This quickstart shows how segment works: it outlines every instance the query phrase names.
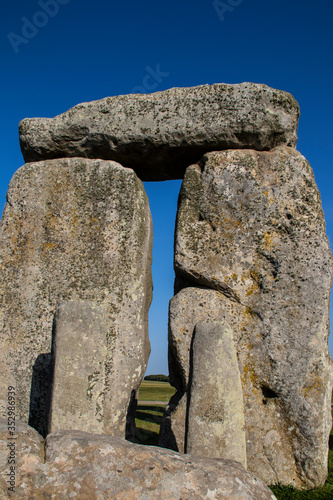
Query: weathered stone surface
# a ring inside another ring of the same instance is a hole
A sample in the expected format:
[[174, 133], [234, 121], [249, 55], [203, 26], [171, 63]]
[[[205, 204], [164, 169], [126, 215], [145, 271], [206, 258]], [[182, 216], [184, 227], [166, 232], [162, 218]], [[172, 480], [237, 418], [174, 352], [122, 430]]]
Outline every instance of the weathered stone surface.
[[256, 332], [256, 325], [259, 324], [258, 318], [252, 315], [248, 309], [236, 302], [231, 301], [221, 293], [211, 289], [189, 287], [182, 290], [171, 299], [169, 307], [168, 357], [170, 372], [170, 383], [182, 394], [187, 391], [190, 373], [190, 353], [193, 334], [195, 326], [197, 323], [209, 320], [221, 322], [232, 327], [234, 333], [236, 344], [245, 335], [249, 335], [249, 332]]
[[110, 97], [97, 101], [80, 104], [53, 119], [45, 118], [24, 119], [20, 124], [20, 142], [25, 162], [64, 157], [102, 158], [118, 161], [125, 166], [134, 169], [142, 180], [160, 180], [182, 178], [187, 165], [197, 161], [208, 151], [250, 148], [258, 150], [268, 150], [280, 145], [296, 146], [299, 111], [298, 104], [290, 94], [262, 85], [251, 83], [206, 85], [189, 88], [173, 88], [166, 91], [145, 95], [136, 94]]
[[[245, 470], [239, 463], [229, 460], [218, 460], [188, 455], [186, 456], [167, 450], [133, 444], [120, 438], [93, 434], [77, 431], [59, 431], [47, 436], [45, 463], [28, 450], [19, 463], [20, 472], [16, 482], [15, 498], [54, 499], [64, 498], [91, 499], [169, 500], [182, 498], [197, 499], [274, 500], [275, 496], [263, 483]], [[6, 453], [6, 440], [1, 436], [0, 445], [1, 453]], [[9, 498], [6, 485], [2, 484], [2, 498]]]
[[[261, 330], [261, 321], [245, 307], [238, 303], [230, 300], [220, 292], [210, 289], [189, 287], [182, 290], [171, 299], [169, 313], [169, 356], [170, 380], [177, 390], [174, 400], [169, 403], [161, 430], [160, 445], [183, 452], [187, 449], [186, 442], [188, 438], [186, 431], [189, 424], [187, 420], [187, 392], [190, 375], [190, 356], [193, 333], [197, 324], [206, 321], [218, 321], [231, 327], [238, 355], [243, 397], [247, 403], [244, 407], [246, 425], [247, 447], [247, 459], [249, 468], [260, 468], [262, 475], [268, 483], [276, 483], [275, 474], [272, 481], [272, 468], [266, 453], [280, 454], [280, 462], [275, 466], [279, 478], [288, 482], [290, 474], [290, 460], [293, 455], [291, 446], [282, 445], [281, 440], [273, 439], [265, 449], [262, 439], [258, 437], [259, 431], [264, 435], [273, 430], [278, 430], [275, 439], [286, 432], [285, 425], [281, 419], [279, 407], [265, 406], [260, 380], [265, 379], [260, 366], [253, 366], [253, 358], [254, 352], [259, 359], [267, 357], [265, 346], [259, 342]], [[220, 453], [220, 448], [212, 445], [210, 451], [213, 457]], [[212, 359], [211, 363], [217, 364], [219, 359]], [[297, 473], [294, 466], [294, 477]], [[257, 383], [253, 384], [254, 376]], [[253, 429], [253, 435], [248, 432]]]
[[0, 418], [0, 490], [2, 499], [13, 498], [14, 494], [13, 491], [7, 488], [14, 488], [19, 484], [23, 484], [25, 474], [30, 472], [35, 473], [36, 468], [44, 463], [44, 453], [45, 449], [44, 440], [35, 430], [23, 422], [16, 420], [14, 424], [15, 431], [11, 425], [11, 430], [8, 429], [8, 419]]
[[[105, 389], [108, 384], [107, 366], [113, 362], [107, 348], [108, 326], [108, 311], [105, 305], [97, 306], [89, 301], [73, 301], [60, 304], [55, 316], [53, 342], [54, 371], [53, 376], [49, 432], [61, 429], [78, 429], [98, 433], [103, 433], [104, 427], [104, 411]], [[125, 384], [124, 392], [127, 393]]]
[[[218, 321], [225, 325], [230, 325], [234, 333], [234, 341], [238, 348], [239, 353], [242, 352], [244, 356], [250, 355], [250, 361], [252, 355], [248, 350], [249, 339], [259, 347], [257, 342], [260, 331], [260, 320], [250, 312], [247, 308], [236, 302], [231, 301], [221, 293], [210, 289], [189, 287], [182, 290], [171, 299], [169, 310], [169, 358], [170, 380], [178, 391], [167, 407], [161, 428], [160, 437], [160, 445], [182, 452], [186, 450], [187, 391], [190, 375], [190, 355], [193, 333], [197, 324], [204, 321]], [[251, 444], [250, 453], [251, 461], [256, 460], [266, 463], [266, 467], [270, 472], [271, 468], [263, 452], [261, 440], [254, 440]], [[256, 407], [256, 403], [248, 406], [244, 410], [254, 427], [263, 428], [262, 420], [266, 418]], [[252, 384], [244, 383], [244, 372], [241, 371], [243, 390], [249, 399], [262, 401], [262, 393], [260, 387], [253, 389]], [[267, 423], [268, 429], [280, 427], [280, 418], [278, 417]], [[210, 451], [213, 455], [219, 453], [220, 449], [212, 446]]]
[[142, 183], [133, 171], [113, 162], [73, 158], [26, 164], [16, 172], [10, 184], [8, 198], [0, 228], [1, 322], [0, 359], [1, 414], [6, 415], [6, 388], [10, 385], [15, 386], [17, 397], [17, 418], [30, 422], [42, 435], [46, 435], [50, 394], [51, 334], [54, 314], [60, 303], [68, 301], [91, 301], [107, 310], [107, 334], [105, 340], [108, 361], [105, 365], [105, 386], [99, 397], [104, 399], [103, 414], [103, 432], [124, 436], [127, 410], [132, 393], [137, 389], [144, 374], [149, 353], [148, 327], [147, 322], [152, 288], [150, 267], [152, 238], [151, 217], [147, 198]]
[[[180, 197], [175, 246], [175, 267], [178, 278], [177, 288], [190, 284], [217, 290], [185, 288], [172, 301], [170, 308], [170, 362], [171, 378], [179, 391], [185, 393], [187, 386], [189, 348], [195, 325], [200, 321], [215, 320], [229, 324], [234, 333], [242, 381], [246, 430], [248, 468], [267, 483], [282, 482], [310, 488], [324, 483], [327, 472], [327, 446], [331, 423], [332, 362], [327, 348], [329, 303], [332, 269], [332, 259], [325, 231], [325, 223], [319, 194], [311, 168], [302, 155], [291, 148], [281, 147], [269, 152], [241, 151], [226, 151], [207, 154], [200, 164], [187, 169]], [[229, 302], [227, 314], [214, 304], [223, 299], [223, 310]]]
[[233, 332], [230, 327], [219, 322], [206, 321], [196, 324], [192, 342], [191, 383], [188, 394], [188, 423], [186, 452], [191, 454], [212, 457], [216, 456], [222, 458], [236, 460], [246, 467], [246, 442], [242, 387], [235, 346], [233, 338]]

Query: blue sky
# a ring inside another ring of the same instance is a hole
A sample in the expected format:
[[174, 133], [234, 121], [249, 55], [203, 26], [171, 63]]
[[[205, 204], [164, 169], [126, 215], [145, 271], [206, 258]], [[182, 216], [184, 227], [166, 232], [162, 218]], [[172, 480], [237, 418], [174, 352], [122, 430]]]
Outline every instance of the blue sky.
[[[177, 86], [190, 86], [216, 82], [235, 83], [250, 81], [260, 83], [291, 92], [301, 106], [298, 149], [312, 165], [321, 194], [331, 248], [333, 240], [332, 106], [333, 48], [333, 5], [331, 1], [243, 0], [210, 1], [205, 0], [131, 1], [122, 2], [97, 0], [3, 0], [0, 27], [1, 38], [2, 78], [0, 135], [2, 143], [0, 178], [0, 205], [2, 210], [9, 182], [13, 174], [23, 163], [18, 140], [18, 123], [22, 118], [38, 116], [52, 117], [79, 103], [119, 94], [158, 91]], [[150, 333], [152, 352], [147, 373], [167, 373], [167, 320], [168, 302], [173, 294], [173, 236], [179, 180], [165, 183], [145, 183], [151, 206], [154, 224], [154, 250], [153, 259], [154, 299], [150, 314]], [[329, 348], [333, 353], [333, 337]]]

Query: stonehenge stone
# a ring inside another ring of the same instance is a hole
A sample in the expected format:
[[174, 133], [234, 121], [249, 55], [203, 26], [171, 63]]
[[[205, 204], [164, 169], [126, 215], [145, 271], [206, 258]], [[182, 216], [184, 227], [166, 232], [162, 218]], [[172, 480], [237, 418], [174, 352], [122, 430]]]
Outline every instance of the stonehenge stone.
[[[327, 477], [328, 439], [331, 427], [332, 361], [328, 353], [329, 303], [333, 266], [319, 194], [310, 165], [296, 149], [299, 106], [290, 94], [251, 82], [176, 88], [154, 94], [117, 96], [78, 105], [57, 117], [24, 119], [20, 124], [20, 142], [26, 165], [17, 170], [10, 184], [0, 228], [0, 327], [0, 415], [8, 417], [8, 386], [15, 395], [16, 439], [8, 446], [8, 422], [0, 420], [0, 485], [5, 499], [11, 497], [6, 482], [10, 446], [17, 451], [17, 498], [161, 498], [272, 499], [276, 497], [259, 482], [290, 484], [303, 489], [321, 486]], [[148, 336], [148, 311], [151, 301], [152, 219], [142, 181], [158, 181], [184, 178], [179, 198], [175, 236], [175, 296], [170, 300], [168, 346], [170, 382], [176, 388], [163, 417], [158, 445], [172, 450], [138, 446], [122, 440], [134, 438], [136, 395], [147, 365], [150, 348]]]
[[[133, 171], [111, 161], [67, 158], [26, 164], [15, 173], [9, 187], [6, 204], [0, 228], [1, 321], [0, 362], [1, 414], [6, 415], [8, 385], [15, 387], [17, 402], [17, 418], [27, 421], [43, 435], [47, 435], [52, 381], [51, 342], [54, 314], [62, 302], [90, 301], [101, 315], [100, 330], [91, 333], [105, 355], [103, 370], [104, 381], [96, 382], [98, 367], [92, 369], [92, 374], [84, 373], [91, 385], [86, 395], [100, 405], [96, 419], [100, 419], [99, 432], [125, 436], [127, 411], [144, 374], [150, 350], [148, 335], [148, 313], [152, 292], [151, 268], [152, 223], [147, 197], [142, 184]], [[76, 338], [70, 318], [65, 321], [65, 310], [60, 308], [63, 333]], [[93, 357], [92, 340], [87, 346], [86, 358]], [[86, 316], [83, 307], [82, 320]], [[73, 392], [73, 404], [77, 403]]]
[[[168, 359], [170, 371], [170, 383], [182, 394], [187, 391], [189, 382], [190, 370], [190, 353], [193, 334], [195, 326], [197, 323], [209, 320], [222, 322], [223, 324], [228, 325], [233, 329], [236, 342], [238, 342], [243, 335], [249, 335], [252, 331], [256, 336], [257, 319], [242, 305], [230, 300], [222, 294], [214, 290], [202, 288], [186, 287], [179, 292], [170, 300], [169, 311], [168, 352]], [[209, 310], [209, 316], [206, 315]]]
[[[188, 384], [190, 346], [196, 324], [201, 321], [220, 321], [233, 331], [241, 377], [244, 406], [248, 469], [268, 484], [279, 482], [309, 488], [323, 485], [327, 475], [327, 444], [331, 426], [332, 361], [328, 352], [329, 299], [332, 271], [332, 258], [325, 230], [325, 223], [320, 197], [310, 165], [300, 153], [289, 147], [279, 147], [267, 153], [250, 150], [231, 150], [207, 153], [199, 164], [190, 166], [186, 171], [180, 195], [175, 242], [176, 291], [181, 290], [171, 301], [170, 309], [169, 354], [170, 378], [178, 391], [183, 406]], [[171, 415], [178, 410], [174, 405], [166, 419], [169, 429], [176, 435]]]
[[[45, 452], [45, 443], [43, 438], [39, 435], [37, 431], [24, 422], [16, 420], [14, 426], [16, 431], [9, 431], [8, 426], [8, 418], [0, 418], [0, 485], [1, 499], [6, 498], [11, 498], [15, 497], [9, 493], [14, 491], [7, 488], [15, 488], [18, 484], [23, 482], [22, 469], [25, 468], [26, 472], [35, 472], [35, 467], [43, 464]], [[34, 498], [28, 496], [25, 498]]]
[[[18, 436], [21, 443], [25, 443], [26, 437], [30, 433], [29, 442], [25, 445], [24, 454], [19, 447], [17, 453], [15, 498], [23, 499], [32, 498], [36, 500], [47, 498], [52, 499], [66, 498], [91, 499], [132, 499], [163, 500], [187, 498], [200, 500], [206, 498], [221, 500], [234, 498], [238, 500], [275, 500], [275, 496], [264, 484], [235, 461], [208, 458], [188, 455], [184, 456], [166, 449], [134, 444], [117, 437], [89, 433], [81, 431], [57, 431], [47, 437], [45, 443], [45, 459], [38, 452], [44, 451], [40, 437], [35, 431], [27, 427]], [[8, 490], [8, 485], [5, 478], [9, 467], [3, 458], [8, 456], [6, 422], [2, 420], [0, 427], [1, 498], [7, 499], [14, 497]]]
[[196, 324], [192, 344], [191, 383], [188, 394], [188, 427], [186, 452], [191, 454], [210, 457], [217, 451], [217, 457], [236, 460], [246, 467], [246, 445], [243, 397], [238, 361], [231, 328], [219, 322], [206, 321]]
[[[108, 327], [108, 311], [106, 305], [97, 305], [89, 301], [73, 301], [61, 303], [55, 314], [53, 341], [53, 378], [49, 424], [49, 432], [61, 429], [83, 429], [89, 432], [103, 433], [104, 427], [104, 400], [107, 384], [107, 376], [106, 367], [113, 362], [107, 347]], [[126, 386], [123, 390], [126, 394]]]
[[297, 129], [299, 114], [298, 104], [289, 93], [273, 89], [265, 85], [250, 83], [205, 85], [187, 88], [175, 88], [151, 94], [134, 94], [109, 97], [96, 101], [80, 104], [53, 118], [35, 118], [22, 120], [19, 128], [22, 153], [26, 162], [65, 157], [99, 158], [118, 161], [126, 167], [133, 168], [141, 179], [146, 181], [174, 179], [181, 179], [188, 165], [199, 160], [202, 155], [209, 151], [248, 148], [259, 150], [268, 150], [280, 145], [295, 146], [297, 141]]
[[[206, 321], [219, 322], [232, 328], [234, 336], [234, 341], [237, 345], [241, 339], [252, 337], [255, 344], [259, 331], [260, 321], [245, 307], [228, 299], [225, 295], [217, 291], [200, 287], [185, 287], [170, 300], [169, 311], [168, 360], [169, 360], [170, 382], [178, 390], [167, 406], [162, 422], [159, 441], [160, 445], [183, 453], [186, 451], [187, 403], [187, 390], [189, 386], [191, 358], [191, 348], [193, 333], [197, 324]], [[261, 417], [255, 405], [244, 409], [250, 416], [255, 425], [262, 426]], [[260, 441], [253, 441], [251, 451], [252, 455], [260, 456], [262, 452]], [[276, 420], [275, 425], [279, 425], [279, 419]], [[242, 392], [248, 390], [246, 385]], [[211, 453], [218, 453], [212, 449]]]
[[[262, 346], [258, 343], [261, 324], [260, 320], [245, 307], [228, 299], [225, 295], [215, 290], [202, 288], [187, 287], [182, 290], [171, 299], [169, 311], [169, 355], [170, 381], [177, 388], [177, 392], [168, 405], [161, 429], [160, 445], [182, 452], [186, 452], [187, 428], [191, 423], [186, 422], [188, 414], [187, 389], [189, 388], [191, 357], [191, 348], [193, 333], [197, 325], [206, 321], [218, 322], [232, 329], [234, 342], [237, 347], [237, 356], [250, 356], [250, 362], [252, 358], [252, 352], [248, 350], [248, 345], [252, 342], [259, 351]], [[251, 401], [251, 404], [244, 405], [244, 415], [253, 428], [267, 433], [273, 429], [279, 429], [280, 433], [284, 432], [279, 414], [272, 412], [270, 420], [266, 420], [267, 409], [262, 403], [263, 397], [261, 387], [255, 387], [245, 379], [249, 372], [244, 373], [239, 364], [242, 386], [242, 396], [244, 400]], [[248, 467], [258, 468], [269, 477], [271, 473], [271, 468], [262, 445], [262, 441], [256, 434], [251, 442], [247, 437], [247, 453]], [[276, 465], [280, 479], [284, 479], [284, 464], [289, 461], [293, 451], [287, 447], [278, 446], [273, 440], [270, 447], [272, 451], [277, 450], [281, 456], [280, 463]], [[215, 448], [211, 446], [210, 453], [214, 456], [221, 452], [220, 448]], [[218, 366], [218, 357], [210, 361]], [[259, 408], [256, 401], [260, 401]], [[212, 374], [216, 376], [214, 369]]]

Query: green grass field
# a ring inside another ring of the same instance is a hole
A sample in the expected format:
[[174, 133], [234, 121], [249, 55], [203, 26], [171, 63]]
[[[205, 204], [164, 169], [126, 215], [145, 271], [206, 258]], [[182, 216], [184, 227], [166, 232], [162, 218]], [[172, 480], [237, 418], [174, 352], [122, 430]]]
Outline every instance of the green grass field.
[[[138, 404], [135, 421], [136, 427], [135, 442], [147, 445], [158, 445], [158, 438], [160, 426], [165, 407], [171, 397], [175, 392], [175, 390], [168, 382], [143, 381], [140, 387], [138, 398]], [[153, 404], [142, 404], [141, 401], [150, 402]], [[154, 402], [163, 402], [163, 404], [154, 404]]]
[[[137, 426], [135, 438], [135, 442], [147, 445], [158, 445], [158, 437], [160, 425], [165, 407], [171, 396], [175, 393], [175, 389], [166, 382], [143, 381], [140, 387], [138, 398], [138, 404], [135, 421]], [[333, 500], [333, 429], [331, 435], [329, 455], [329, 474], [324, 487], [309, 491], [297, 490], [292, 487], [281, 486], [279, 485], [271, 487], [278, 500]], [[152, 402], [147, 404], [142, 404], [140, 401]], [[154, 401], [159, 403], [154, 405]]]
[[167, 403], [171, 397], [175, 393], [175, 389], [167, 382], [147, 381], [143, 380], [139, 390], [138, 401], [159, 401]]

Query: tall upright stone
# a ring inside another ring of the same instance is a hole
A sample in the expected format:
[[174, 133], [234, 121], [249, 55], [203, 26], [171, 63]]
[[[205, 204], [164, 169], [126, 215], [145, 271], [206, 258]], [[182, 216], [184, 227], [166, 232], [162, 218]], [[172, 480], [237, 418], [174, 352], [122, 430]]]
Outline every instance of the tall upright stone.
[[[53, 377], [49, 423], [49, 432], [61, 429], [84, 429], [88, 432], [93, 432], [101, 434], [104, 432], [104, 419], [109, 413], [106, 408], [105, 395], [109, 392], [107, 366], [112, 363], [112, 352], [108, 347], [108, 311], [105, 305], [96, 305], [90, 301], [71, 301], [61, 303], [56, 312], [54, 324], [52, 344], [53, 364]], [[118, 392], [120, 407], [124, 406], [122, 399], [122, 392], [119, 387], [114, 387]], [[128, 394], [125, 387], [124, 394]]]
[[[101, 406], [99, 413], [101, 432], [124, 436], [127, 410], [144, 374], [150, 350], [148, 335], [148, 313], [152, 291], [151, 270], [152, 224], [148, 201], [142, 183], [133, 171], [111, 161], [74, 158], [43, 161], [24, 165], [16, 172], [10, 184], [0, 230], [1, 319], [0, 362], [1, 413], [6, 414], [6, 388], [10, 385], [15, 387], [17, 398], [17, 418], [27, 421], [45, 436], [49, 416], [51, 369], [51, 340], [54, 314], [62, 302], [90, 301], [97, 310], [103, 311], [99, 327], [88, 332], [106, 353], [101, 367], [104, 372], [105, 386], [98, 386], [99, 395], [95, 395]], [[93, 357], [94, 340], [90, 339], [85, 353], [81, 348], [81, 357]], [[64, 328], [69, 341], [74, 332], [69, 322]]]
[[0, 229], [0, 275], [3, 284], [0, 299], [0, 403], [2, 415], [6, 413], [6, 386], [14, 386], [17, 397], [17, 417], [27, 421], [45, 435], [48, 428], [61, 429], [71, 418], [71, 427], [123, 436], [133, 430], [135, 398], [148, 358], [147, 316], [151, 297], [151, 216], [141, 180], [165, 180], [185, 177], [180, 195], [175, 242], [175, 297], [170, 301], [169, 340], [170, 380], [177, 390], [166, 411], [160, 439], [161, 444], [179, 450], [238, 459], [265, 482], [310, 487], [322, 485], [327, 475], [327, 442], [331, 424], [332, 363], [327, 347], [332, 261], [319, 194], [311, 168], [296, 150], [299, 106], [290, 94], [249, 82], [236, 85], [216, 84], [183, 89], [176, 88], [148, 95], [117, 96], [79, 105], [54, 118], [24, 119], [20, 124], [20, 142], [25, 161], [39, 161], [25, 165], [13, 176]]
[[[208, 153], [198, 165], [190, 166], [186, 172], [180, 196], [175, 245], [176, 291], [183, 288], [173, 300], [179, 304], [176, 330], [174, 316], [170, 315], [170, 368], [183, 401], [187, 391], [188, 349], [197, 321], [222, 320], [218, 308], [209, 306], [202, 298], [213, 293], [230, 304], [229, 309], [239, 310], [240, 314], [229, 313], [228, 321], [234, 333], [243, 391], [248, 468], [267, 483], [283, 482], [312, 488], [324, 483], [327, 473], [327, 443], [331, 425], [332, 362], [328, 352], [329, 297], [331, 285], [332, 258], [328, 243], [320, 197], [310, 165], [299, 152], [287, 147], [280, 147], [268, 152], [231, 150]], [[181, 294], [191, 306], [191, 313], [176, 298]], [[176, 341], [187, 334], [190, 338], [185, 342]], [[191, 314], [192, 321], [185, 319]]]
[[246, 443], [242, 388], [236, 350], [233, 338], [233, 332], [230, 327], [219, 322], [206, 321], [196, 325], [192, 343], [191, 384], [189, 388], [188, 405], [188, 420], [187, 445], [186, 452], [196, 455], [211, 457], [217, 452], [217, 457], [239, 461], [246, 468]]

